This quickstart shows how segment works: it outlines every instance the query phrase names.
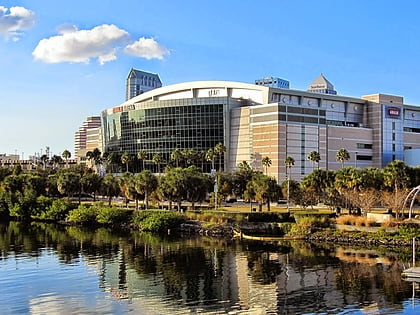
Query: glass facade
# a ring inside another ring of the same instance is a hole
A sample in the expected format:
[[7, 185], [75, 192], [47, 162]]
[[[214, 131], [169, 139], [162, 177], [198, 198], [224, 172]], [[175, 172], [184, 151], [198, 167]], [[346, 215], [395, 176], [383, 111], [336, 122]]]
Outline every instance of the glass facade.
[[[120, 153], [125, 152], [134, 155], [143, 150], [148, 153], [148, 160], [150, 165], [154, 153], [160, 153], [165, 165], [170, 159], [171, 153], [176, 149], [192, 149], [196, 151], [206, 152], [210, 148], [214, 148], [217, 143], [224, 143], [226, 114], [229, 103], [233, 103], [236, 101], [225, 97], [212, 97], [208, 98], [178, 99], [174, 100], [156, 101], [138, 104], [130, 110], [109, 114], [105, 110], [102, 115], [103, 129], [103, 136], [105, 147], [105, 152], [115, 152]], [[208, 162], [203, 161], [207, 170], [211, 166]]]

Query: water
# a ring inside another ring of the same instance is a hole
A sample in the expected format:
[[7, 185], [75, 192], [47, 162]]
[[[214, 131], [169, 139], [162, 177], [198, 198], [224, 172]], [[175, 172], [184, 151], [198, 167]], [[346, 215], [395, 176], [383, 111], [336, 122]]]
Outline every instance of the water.
[[419, 286], [402, 280], [400, 274], [410, 261], [410, 249], [367, 249], [309, 244], [305, 242], [287, 242], [267, 243], [223, 240], [203, 237], [161, 237], [135, 232], [117, 232], [107, 229], [92, 230], [41, 223], [26, 224], [17, 222], [0, 223], [0, 314], [228, 314], [420, 314]]

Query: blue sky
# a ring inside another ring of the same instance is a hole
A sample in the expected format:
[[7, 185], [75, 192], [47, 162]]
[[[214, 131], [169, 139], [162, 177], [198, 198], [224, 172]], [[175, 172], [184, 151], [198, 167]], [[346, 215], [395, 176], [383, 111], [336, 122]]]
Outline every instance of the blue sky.
[[289, 80], [293, 89], [306, 90], [310, 82], [322, 72], [334, 85], [339, 94], [358, 97], [365, 94], [378, 93], [401, 95], [407, 104], [420, 104], [419, 84], [420, 62], [420, 23], [418, 17], [420, 1], [361, 0], [347, 1], [273, 0], [259, 1], [243, 0], [181, 1], [101, 0], [68, 1], [46, 0], [0, 1], [0, 153], [17, 153], [24, 157], [45, 151], [47, 145], [53, 154], [61, 154], [66, 149], [73, 151], [74, 133], [88, 116], [99, 115], [102, 110], [120, 104], [125, 99], [125, 79], [131, 67], [159, 73], [164, 85], [197, 80], [231, 80], [251, 83], [265, 76], [276, 76]]

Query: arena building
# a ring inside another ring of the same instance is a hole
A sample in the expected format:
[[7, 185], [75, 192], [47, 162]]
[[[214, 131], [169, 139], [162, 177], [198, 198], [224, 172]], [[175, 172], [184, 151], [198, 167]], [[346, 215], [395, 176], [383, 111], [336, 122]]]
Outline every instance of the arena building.
[[[234, 170], [240, 162], [246, 161], [256, 169], [262, 169], [261, 160], [267, 156], [272, 162], [267, 173], [281, 182], [286, 179], [286, 169], [284, 162], [287, 156], [292, 156], [296, 163], [291, 169], [291, 178], [298, 180], [312, 171], [314, 167], [336, 170], [342, 166], [336, 159], [336, 152], [343, 147], [350, 153], [350, 160], [345, 162], [345, 166], [382, 168], [394, 159], [404, 160], [405, 153], [420, 148], [420, 107], [404, 104], [403, 97], [383, 94], [366, 95], [360, 98], [337, 95], [332, 84], [321, 74], [309, 87], [308, 91], [288, 89], [288, 81], [280, 79], [273, 84], [274, 80], [257, 80], [255, 84], [220, 81], [201, 81], [176, 84], [157, 88], [134, 97], [123, 103], [102, 112], [102, 124], [104, 152], [129, 153], [135, 155], [143, 149], [149, 154], [149, 168], [153, 154], [160, 153], [165, 161], [169, 161], [171, 152], [176, 149], [191, 149], [204, 152], [221, 142], [228, 148], [223, 160], [224, 170]], [[321, 154], [319, 165], [313, 165], [308, 159], [308, 153], [315, 150]], [[208, 163], [205, 170], [211, 170]]]

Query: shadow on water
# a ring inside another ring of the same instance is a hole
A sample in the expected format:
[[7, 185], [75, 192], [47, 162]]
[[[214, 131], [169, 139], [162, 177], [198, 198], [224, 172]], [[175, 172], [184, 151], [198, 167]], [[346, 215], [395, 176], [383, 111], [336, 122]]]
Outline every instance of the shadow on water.
[[[19, 259], [29, 262], [53, 254], [57, 265], [72, 268], [94, 268], [96, 281], [90, 291], [82, 293], [98, 300], [98, 292], [108, 294], [121, 309], [115, 313], [168, 314], [182, 314], [188, 312], [204, 313], [260, 314], [337, 313], [355, 310], [362, 312], [376, 312], [408, 315], [414, 306], [420, 309], [416, 295], [419, 288], [401, 279], [401, 271], [407, 264], [404, 251], [375, 248], [359, 248], [336, 246], [329, 244], [312, 244], [302, 241], [259, 242], [200, 237], [183, 238], [174, 236], [161, 236], [133, 231], [115, 231], [106, 228], [92, 229], [43, 223], [12, 222], [0, 223], [0, 273], [7, 268], [9, 262]], [[54, 270], [50, 265], [48, 270], [39, 273], [54, 280], [63, 275], [51, 274]], [[23, 291], [17, 300], [24, 304], [29, 295], [36, 293]], [[5, 301], [14, 281], [10, 281], [10, 288], [3, 286], [1, 293]], [[69, 283], [79, 280], [68, 278]], [[121, 306], [123, 301], [130, 302]]]

